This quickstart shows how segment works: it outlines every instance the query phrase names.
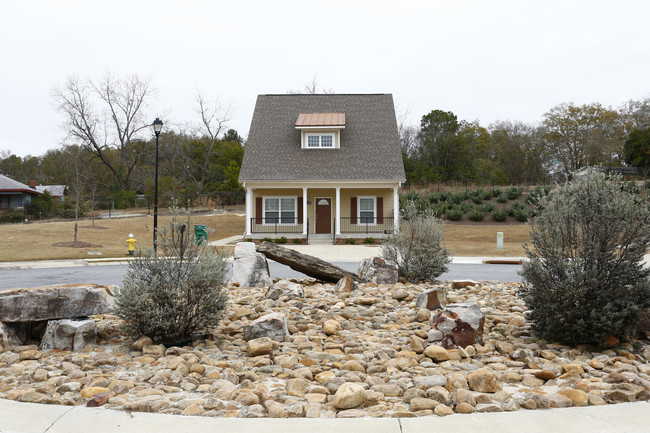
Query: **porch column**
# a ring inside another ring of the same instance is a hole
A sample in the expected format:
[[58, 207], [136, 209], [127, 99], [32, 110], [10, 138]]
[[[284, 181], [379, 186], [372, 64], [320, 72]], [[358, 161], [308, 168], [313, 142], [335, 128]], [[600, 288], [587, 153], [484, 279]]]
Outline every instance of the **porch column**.
[[400, 210], [399, 207], [399, 200], [398, 187], [396, 186], [393, 190], [393, 202], [394, 226], [394, 230], [396, 233], [399, 232], [399, 226], [400, 228], [399, 219]]
[[336, 195], [335, 228], [335, 234], [340, 236], [341, 232], [341, 208], [340, 203], [341, 205], [340, 194], [340, 187], [336, 187]]
[[250, 187], [246, 187], [246, 212], [245, 231], [246, 235], [251, 235], [251, 229], [252, 209], [252, 201], [253, 199], [252, 194], [252, 190]]
[[303, 228], [303, 235], [307, 235], [308, 225], [307, 197], [307, 192], [308, 188], [307, 187], [303, 187], [303, 198], [302, 202], [303, 210], [303, 222], [302, 220]]

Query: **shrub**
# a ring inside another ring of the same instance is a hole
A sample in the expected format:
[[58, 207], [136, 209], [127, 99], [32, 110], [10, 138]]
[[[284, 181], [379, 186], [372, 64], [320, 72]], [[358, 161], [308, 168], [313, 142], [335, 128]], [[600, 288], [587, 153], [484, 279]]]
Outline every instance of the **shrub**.
[[503, 222], [507, 220], [508, 215], [508, 211], [505, 209], [501, 209], [503, 210], [499, 210], [492, 212], [492, 217], [495, 221], [499, 222]]
[[274, 242], [280, 244], [286, 244], [287, 242], [287, 238], [284, 236], [283, 236], [279, 238], [276, 238]]
[[267, 237], [260, 239], [260, 243], [265, 242], [272, 242], [275, 241], [271, 238]]
[[25, 217], [23, 213], [19, 213], [15, 212], [13, 208], [9, 207], [4, 213], [0, 214], [0, 224], [9, 223], [18, 223], [23, 222]]
[[432, 281], [448, 269], [446, 264], [450, 262], [448, 251], [441, 245], [444, 223], [429, 211], [418, 214], [416, 209], [411, 206], [405, 209], [405, 217], [401, 223], [399, 231], [387, 235], [382, 241], [382, 255], [388, 261], [396, 265], [400, 276], [411, 282]]
[[376, 241], [375, 238], [371, 237], [365, 237], [363, 241], [364, 244], [375, 244]]
[[345, 240], [345, 244], [351, 245], [355, 245], [356, 243], [356, 239], [350, 238], [346, 239]]
[[497, 188], [492, 188], [490, 191], [493, 198], [497, 198], [503, 195], [503, 193], [501, 189]]
[[627, 181], [629, 182], [624, 182], [620, 183], [620, 187], [622, 191], [625, 191], [631, 194], [638, 194], [640, 193], [640, 189], [638, 185], [633, 181]]
[[467, 202], [463, 202], [457, 207], [464, 213], [465, 213], [469, 212], [474, 209], [474, 205], [471, 203]]
[[460, 221], [465, 213], [463, 211], [457, 208], [451, 208], [453, 209], [449, 209], [446, 213], [446, 215], [449, 220], [456, 221]]
[[[131, 261], [120, 292], [116, 297], [115, 313], [125, 321], [124, 329], [131, 337], [148, 336], [157, 342], [169, 344], [188, 340], [194, 333], [203, 332], [218, 325], [227, 302], [227, 297], [222, 287], [226, 275], [227, 261], [224, 255], [213, 252], [207, 244], [197, 245], [187, 234], [183, 235], [180, 224], [177, 224], [175, 215], [169, 229], [159, 230], [157, 255], [151, 250], [142, 251], [135, 260]], [[189, 216], [185, 227], [191, 227]]]
[[418, 210], [422, 211], [428, 207], [428, 201], [421, 196], [418, 192], [413, 191], [400, 196], [400, 208], [405, 208], [408, 203], [415, 203]]
[[502, 194], [498, 196], [496, 200], [499, 203], [507, 203], [508, 200], [505, 194]]
[[526, 246], [528, 261], [524, 263], [522, 273], [525, 283], [521, 293], [529, 309], [535, 332], [545, 339], [573, 345], [583, 343], [602, 344], [608, 335], [623, 337], [635, 327], [638, 313], [650, 301], [650, 270], [643, 267], [643, 256], [650, 246], [650, 210], [647, 204], [639, 198], [620, 190], [616, 179], [610, 183], [602, 173], [591, 171], [585, 176], [568, 183], [543, 202], [544, 207], [531, 225], [530, 232], [532, 247]]
[[508, 188], [505, 193], [508, 200], [514, 200], [521, 196], [523, 192], [523, 187], [517, 187], [513, 186], [509, 188]]
[[486, 203], [486, 204], [480, 207], [479, 209], [484, 212], [487, 213], [493, 212], [496, 208], [497, 207], [493, 204], [495, 203]]
[[485, 212], [480, 209], [474, 209], [476, 210], [472, 210], [468, 215], [468, 218], [473, 221], [481, 221], [485, 218], [486, 214], [486, 212]]
[[302, 240], [298, 238], [295, 238], [291, 241], [295, 244], [302, 244], [303, 241]]
[[530, 216], [528, 211], [525, 209], [514, 209], [513, 211], [513, 215], [518, 221], [522, 222], [526, 222]]

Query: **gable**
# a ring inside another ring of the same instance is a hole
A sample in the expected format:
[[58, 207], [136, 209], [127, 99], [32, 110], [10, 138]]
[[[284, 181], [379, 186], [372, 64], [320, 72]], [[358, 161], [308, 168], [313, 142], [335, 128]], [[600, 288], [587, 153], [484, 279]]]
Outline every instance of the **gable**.
[[[388, 94], [346, 95], [288, 95], [259, 95], [257, 101], [246, 146], [240, 174], [240, 182], [259, 180], [378, 180], [405, 181], [405, 177], [398, 135], [392, 95]], [[302, 148], [302, 133], [311, 129], [321, 130], [334, 127], [338, 132], [340, 143], [331, 149], [315, 148]]]

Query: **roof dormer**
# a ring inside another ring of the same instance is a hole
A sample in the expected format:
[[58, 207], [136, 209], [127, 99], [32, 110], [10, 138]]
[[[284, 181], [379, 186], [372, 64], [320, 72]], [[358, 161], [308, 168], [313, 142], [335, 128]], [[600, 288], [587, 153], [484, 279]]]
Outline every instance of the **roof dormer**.
[[340, 130], [345, 129], [345, 113], [300, 113], [295, 124], [296, 129], [301, 130], [301, 147], [304, 149], [325, 149], [340, 148]]

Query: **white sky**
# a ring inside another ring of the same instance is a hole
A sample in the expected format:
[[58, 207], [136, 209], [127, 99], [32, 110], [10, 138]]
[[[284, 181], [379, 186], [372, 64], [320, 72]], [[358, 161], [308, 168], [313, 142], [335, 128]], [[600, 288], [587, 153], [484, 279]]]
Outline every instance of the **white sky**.
[[646, 0], [573, 0], [339, 1], [284, 1], [129, 0], [93, 1], [4, 1], [0, 13], [0, 150], [20, 155], [39, 155], [61, 144], [63, 117], [56, 111], [50, 89], [71, 75], [100, 79], [107, 71], [117, 76], [132, 74], [150, 77], [157, 92], [149, 111], [152, 119], [165, 112], [170, 124], [197, 120], [194, 99], [195, 91], [232, 103], [231, 126], [246, 137], [258, 93], [286, 93], [289, 89], [300, 89], [315, 76], [322, 87], [340, 93], [393, 93], [398, 112], [409, 111], [409, 123], [418, 125], [420, 117], [434, 109], [452, 110], [460, 119], [479, 120], [483, 126], [500, 119], [536, 122], [553, 106], [563, 102], [587, 103], [596, 102], [617, 107], [626, 101], [650, 96], [650, 3]]

